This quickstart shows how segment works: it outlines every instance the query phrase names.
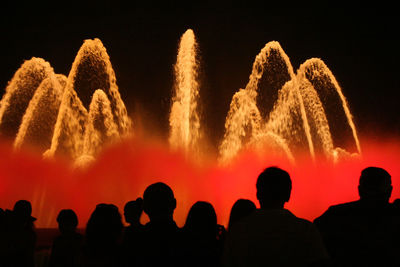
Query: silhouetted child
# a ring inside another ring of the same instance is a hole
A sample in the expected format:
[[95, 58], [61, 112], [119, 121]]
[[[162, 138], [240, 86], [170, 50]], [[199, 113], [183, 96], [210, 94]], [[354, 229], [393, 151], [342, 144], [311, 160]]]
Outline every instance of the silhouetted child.
[[226, 243], [223, 262], [225, 266], [305, 266], [322, 264], [328, 260], [328, 256], [323, 245], [321, 237], [316, 228], [311, 222], [297, 217], [284, 207], [285, 202], [289, 201], [292, 187], [290, 176], [286, 171], [275, 167], [271, 167], [264, 170], [259, 176], [256, 183], [257, 195], [261, 209], [257, 210], [248, 216], [235, 223], [229, 231]]
[[125, 221], [130, 225], [124, 228], [122, 247], [122, 254], [124, 266], [133, 266], [137, 265], [138, 258], [141, 257], [140, 253], [140, 249], [144, 226], [140, 222], [140, 218], [142, 214], [143, 210], [143, 198], [137, 198], [136, 200], [127, 202], [124, 208], [124, 213]]
[[6, 211], [5, 218], [5, 231], [6, 249], [4, 261], [6, 266], [23, 266], [34, 267], [34, 255], [36, 240], [36, 234], [34, 230], [34, 222], [37, 219], [31, 216], [32, 208], [30, 201], [25, 200], [20, 200], [16, 202], [12, 211]]
[[217, 224], [217, 217], [213, 207], [209, 202], [197, 201], [191, 208], [188, 214], [183, 230], [182, 255], [183, 266], [219, 266], [224, 241], [221, 235], [221, 226]]
[[85, 241], [83, 250], [83, 254], [81, 262], [81, 266], [120, 266], [120, 241], [123, 228], [122, 219], [117, 207], [111, 204], [98, 204], [88, 220], [85, 236]]
[[69, 267], [78, 266], [82, 247], [83, 243], [83, 235], [82, 235], [76, 231], [78, 224], [78, 219], [74, 211], [69, 209], [61, 210], [57, 217], [57, 221], [59, 230], [61, 235], [55, 238], [53, 242], [50, 259], [49, 266], [52, 267]]
[[231, 209], [228, 226], [228, 230], [231, 229], [232, 225], [238, 221], [246, 217], [252, 213], [256, 210], [256, 206], [251, 200], [245, 199], [238, 199], [234, 204]]
[[327, 211], [314, 221], [321, 233], [327, 248], [335, 264], [349, 266], [400, 266], [400, 259], [399, 255], [400, 247], [400, 214], [395, 204], [390, 204], [389, 200], [392, 191], [391, 178], [390, 174], [384, 169], [375, 167], [368, 167], [362, 171], [360, 176], [358, 190], [360, 198], [359, 200], [330, 207]]
[[128, 238], [133, 234], [142, 230], [143, 226], [140, 222], [140, 220], [143, 210], [143, 199], [138, 197], [135, 201], [131, 201], [127, 202], [124, 208], [124, 214], [125, 220], [129, 225], [129, 226], [125, 228], [124, 234], [124, 238]]

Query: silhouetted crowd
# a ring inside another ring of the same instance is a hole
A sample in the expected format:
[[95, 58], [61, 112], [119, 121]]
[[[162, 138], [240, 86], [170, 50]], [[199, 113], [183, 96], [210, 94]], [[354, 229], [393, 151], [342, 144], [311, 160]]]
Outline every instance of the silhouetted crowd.
[[[291, 178], [287, 172], [277, 167], [269, 167], [260, 174], [256, 182], [257, 193], [260, 209], [251, 201], [246, 199], [238, 199], [232, 207], [227, 230], [217, 223], [217, 216], [211, 203], [198, 201], [191, 207], [183, 227], [179, 228], [172, 217], [177, 204], [173, 191], [168, 185], [160, 182], [148, 186], [144, 192], [143, 197], [127, 203], [124, 208], [124, 217], [129, 226], [124, 227], [118, 208], [112, 204], [98, 204], [88, 220], [84, 235], [77, 231], [78, 219], [74, 211], [69, 209], [61, 210], [56, 218], [60, 234], [53, 240], [50, 257], [46, 265], [50, 267], [95, 266], [140, 266], [209, 266], [213, 267], [252, 266], [400, 266], [400, 200], [389, 202], [392, 191], [391, 175], [382, 168], [368, 167], [361, 172], [358, 189], [360, 200], [333, 206], [312, 222], [297, 217], [283, 206], [290, 198], [292, 186]], [[35, 231], [31, 203], [25, 200], [16, 201], [13, 210], [0, 210], [0, 266], [35, 267], [35, 249], [37, 238]], [[149, 222], [143, 225], [139, 222], [143, 211], [149, 216]]]

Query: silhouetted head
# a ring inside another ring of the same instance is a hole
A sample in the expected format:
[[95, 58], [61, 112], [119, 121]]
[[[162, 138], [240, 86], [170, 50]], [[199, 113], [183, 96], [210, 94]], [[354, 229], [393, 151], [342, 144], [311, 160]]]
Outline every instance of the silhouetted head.
[[256, 185], [257, 191], [257, 198], [259, 201], [262, 209], [271, 208], [283, 208], [284, 203], [288, 201], [290, 197], [292, 187], [292, 183], [289, 174], [285, 171], [279, 168], [275, 167], [269, 167], [264, 170], [258, 177]]
[[167, 220], [172, 220], [173, 213], [176, 207], [176, 200], [173, 193], [172, 189], [167, 185], [163, 183], [159, 182], [151, 185], [147, 187], [143, 195], [143, 206], [144, 212], [150, 217], [150, 221]]
[[69, 209], [64, 209], [59, 212], [59, 213], [56, 220], [57, 220], [58, 225], [60, 232], [64, 234], [69, 233], [74, 233], [78, 225], [78, 220], [77, 216], [73, 210]]
[[236, 201], [232, 207], [230, 214], [228, 226], [228, 229], [231, 229], [232, 225], [243, 218], [249, 215], [255, 210], [256, 210], [256, 206], [251, 200], [245, 199], [240, 199]]
[[208, 202], [198, 201], [190, 209], [185, 223], [184, 230], [192, 234], [194, 234], [208, 238], [216, 238], [217, 224], [217, 218], [216, 213], [212, 205]]
[[123, 226], [120, 213], [115, 205], [111, 204], [98, 204], [95, 209], [91, 215], [87, 224], [86, 231], [86, 236], [87, 240], [90, 245], [99, 246], [109, 246], [115, 245], [119, 238], [122, 232]]
[[16, 202], [13, 208], [13, 213], [19, 220], [26, 221], [30, 221], [32, 222], [36, 220], [37, 219], [31, 216], [32, 211], [32, 207], [30, 202], [26, 200], [20, 200]]
[[361, 172], [358, 189], [361, 200], [368, 200], [372, 201], [388, 203], [390, 197], [392, 192], [392, 188], [391, 177], [389, 173], [385, 170], [381, 168], [375, 167], [368, 167]]
[[135, 224], [139, 223], [141, 215], [143, 211], [143, 199], [141, 198], [137, 198], [136, 200], [127, 202], [124, 207], [124, 215], [126, 223]]

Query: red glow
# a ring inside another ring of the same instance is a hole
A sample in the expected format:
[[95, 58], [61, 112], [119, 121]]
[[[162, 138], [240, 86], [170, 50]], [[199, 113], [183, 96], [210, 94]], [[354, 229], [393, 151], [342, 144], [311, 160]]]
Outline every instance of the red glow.
[[292, 196], [287, 206], [295, 215], [312, 220], [331, 205], [358, 199], [357, 186], [361, 170], [368, 166], [377, 166], [385, 168], [392, 176], [393, 188], [392, 200], [400, 197], [400, 165], [398, 159], [400, 152], [400, 143], [396, 138], [395, 141], [379, 142], [361, 140], [363, 151], [362, 158], [347, 159], [337, 163], [322, 161], [313, 161], [308, 157], [298, 158], [295, 165], [284, 159], [257, 155], [251, 151], [244, 152], [229, 166], [219, 166], [214, 159], [203, 160], [200, 164], [184, 158], [182, 153], [172, 152], [163, 144], [135, 139], [128, 141], [106, 150], [95, 163], [85, 170], [72, 170], [67, 162], [57, 161], [44, 161], [38, 155], [25, 152], [12, 152], [11, 145], [0, 143], [0, 207], [11, 209], [17, 199], [27, 199], [33, 203], [33, 216], [37, 217], [37, 227], [56, 227], [55, 217], [61, 208], [73, 208], [80, 218], [80, 227], [84, 227], [89, 216], [97, 203], [103, 202], [116, 204], [121, 212], [125, 203], [140, 196], [148, 185], [160, 180], [171, 186], [177, 199], [177, 209], [174, 217], [180, 227], [184, 223], [188, 210], [195, 201], [202, 200], [211, 202], [216, 209], [219, 223], [226, 225], [232, 205], [239, 198], [249, 198], [257, 203], [255, 185], [258, 174], [266, 167], [274, 165], [287, 169], [293, 180]]

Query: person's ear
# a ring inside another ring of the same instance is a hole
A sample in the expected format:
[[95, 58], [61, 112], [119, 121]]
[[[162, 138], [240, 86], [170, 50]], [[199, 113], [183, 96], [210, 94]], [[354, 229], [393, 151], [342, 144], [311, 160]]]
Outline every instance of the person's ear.
[[393, 187], [391, 184], [390, 187], [388, 190], [388, 198], [390, 198], [392, 193]]
[[175, 210], [177, 203], [176, 199], [174, 197], [172, 205], [172, 210]]
[[364, 197], [363, 196], [363, 193], [362, 188], [359, 184], [358, 189], [358, 193], [360, 198]]
[[291, 192], [288, 192], [285, 197], [284, 200], [286, 202], [288, 202], [290, 198]]
[[148, 211], [148, 206], [144, 201], [143, 204], [143, 210], [145, 214], [146, 212], [147, 216], [149, 214]]

